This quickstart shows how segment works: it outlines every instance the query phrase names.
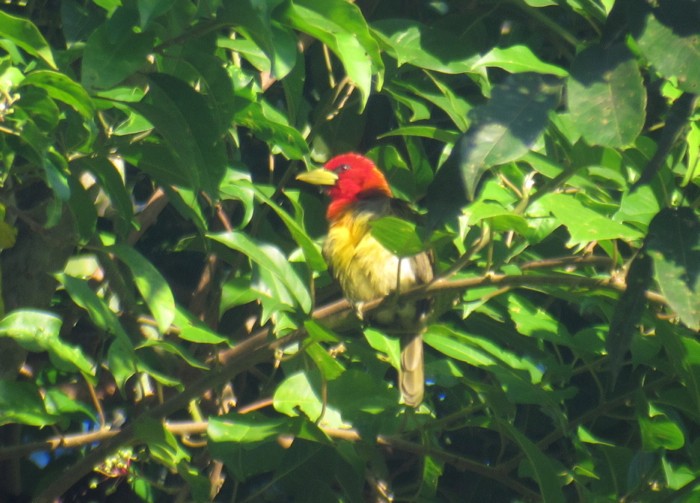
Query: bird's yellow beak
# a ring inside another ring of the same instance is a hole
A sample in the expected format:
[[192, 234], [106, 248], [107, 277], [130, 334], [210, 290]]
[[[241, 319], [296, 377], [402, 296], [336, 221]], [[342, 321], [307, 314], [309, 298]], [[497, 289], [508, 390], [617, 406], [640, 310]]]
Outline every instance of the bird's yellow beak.
[[297, 175], [296, 179], [308, 183], [315, 185], [328, 186], [333, 186], [338, 179], [338, 175], [332, 171], [323, 168], [319, 168]]

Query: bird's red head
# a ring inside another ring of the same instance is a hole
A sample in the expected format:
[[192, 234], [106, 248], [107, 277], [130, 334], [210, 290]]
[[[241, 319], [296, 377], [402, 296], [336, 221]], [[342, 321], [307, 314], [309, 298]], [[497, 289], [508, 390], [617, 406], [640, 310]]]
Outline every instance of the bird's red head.
[[327, 213], [328, 220], [332, 220], [345, 210], [349, 205], [359, 200], [380, 196], [391, 197], [392, 193], [386, 178], [371, 160], [361, 155], [354, 153], [347, 153], [332, 158], [323, 167], [337, 176], [337, 180], [327, 191], [331, 199]]

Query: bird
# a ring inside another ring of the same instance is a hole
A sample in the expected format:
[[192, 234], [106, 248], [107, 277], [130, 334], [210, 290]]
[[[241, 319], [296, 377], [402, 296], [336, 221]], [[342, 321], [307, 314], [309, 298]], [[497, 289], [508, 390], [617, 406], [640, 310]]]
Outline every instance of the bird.
[[368, 315], [369, 322], [392, 330], [400, 334], [401, 357], [398, 381], [402, 402], [411, 407], [419, 407], [423, 400], [425, 391], [424, 372], [424, 356], [422, 335], [430, 305], [427, 299], [402, 301], [396, 294], [432, 281], [434, 273], [432, 255], [428, 250], [412, 256], [401, 257], [386, 248], [371, 233], [372, 222], [383, 217], [393, 216], [408, 220], [415, 218], [406, 203], [394, 198], [389, 184], [385, 176], [370, 158], [353, 152], [337, 155], [326, 162], [324, 166], [298, 175], [297, 180], [323, 187], [330, 200], [326, 212], [328, 228], [322, 251], [332, 274], [339, 283], [345, 297], [353, 306], [362, 319], [362, 304], [381, 298], [387, 299]]

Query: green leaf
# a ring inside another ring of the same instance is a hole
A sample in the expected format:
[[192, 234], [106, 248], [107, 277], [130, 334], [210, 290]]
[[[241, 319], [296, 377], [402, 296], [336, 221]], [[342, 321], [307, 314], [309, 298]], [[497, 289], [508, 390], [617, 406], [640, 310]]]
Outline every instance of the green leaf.
[[209, 370], [208, 366], [198, 360], [185, 349], [173, 343], [167, 341], [150, 339], [142, 343], [135, 348], [137, 350], [145, 348], [156, 347], [158, 349], [177, 356], [184, 361], [190, 366], [202, 370]]
[[[244, 0], [231, 4], [224, 4], [226, 13], [226, 19], [234, 23], [235, 28], [256, 44], [265, 54], [271, 63], [272, 75], [278, 79], [283, 79], [294, 67], [297, 57], [297, 50], [294, 36], [292, 32], [274, 23], [271, 16], [272, 12], [276, 4], [263, 1]], [[250, 49], [247, 54], [252, 55]], [[253, 59], [259, 61], [258, 57]]]
[[492, 49], [473, 64], [473, 68], [490, 67], [497, 67], [512, 73], [534, 72], [541, 74], [547, 74], [554, 75], [558, 77], [567, 77], [569, 72], [558, 66], [543, 62], [532, 51], [528, 46], [522, 45], [515, 45], [504, 48], [500, 48], [496, 47]]
[[96, 209], [92, 199], [86, 190], [80, 182], [74, 175], [68, 178], [70, 197], [68, 203], [75, 219], [77, 229], [82, 242], [85, 243], [89, 241], [95, 233], [98, 217]]
[[327, 266], [318, 246], [309, 237], [302, 227], [283, 209], [263, 193], [261, 189], [255, 185], [248, 182], [243, 183], [243, 185], [253, 191], [256, 198], [266, 204], [277, 214], [284, 224], [295, 241], [301, 249], [308, 265], [313, 271], [321, 271], [326, 270]]
[[[226, 154], [223, 139], [223, 132], [206, 98], [184, 82], [171, 76], [163, 74], [151, 74], [149, 78], [151, 85], [147, 97], [150, 102], [131, 103], [132, 107], [147, 118], [162, 136], [170, 149], [179, 172], [187, 176], [190, 189], [198, 190], [202, 189], [215, 197], [220, 180], [224, 173]], [[164, 170], [169, 168], [163, 164]]]
[[459, 333], [443, 326], [437, 325], [431, 325], [423, 336], [425, 343], [439, 352], [444, 354], [450, 357], [477, 367], [489, 367], [497, 364], [497, 360], [485, 352], [480, 348], [473, 345], [466, 334]]
[[227, 343], [228, 339], [218, 334], [211, 330], [200, 321], [196, 319], [186, 310], [176, 305], [175, 308], [175, 315], [173, 323], [179, 330], [178, 337], [183, 340], [200, 344], [216, 344]]
[[638, 66], [631, 53], [624, 44], [618, 44], [611, 47], [591, 46], [578, 55], [572, 66], [572, 72], [567, 86], [568, 105], [579, 131], [590, 144], [614, 147], [623, 147], [631, 145], [640, 133], [645, 120], [646, 94]]
[[652, 220], [646, 242], [647, 252], [653, 262], [655, 279], [662, 293], [670, 306], [687, 326], [695, 330], [700, 330], [700, 221], [696, 213], [691, 208], [679, 208], [677, 209], [664, 209]]
[[81, 348], [67, 343], [60, 339], [59, 335], [62, 322], [56, 315], [47, 312], [30, 310], [18, 310], [10, 313], [0, 321], [0, 337], [8, 337], [13, 339], [24, 348], [33, 352], [47, 352], [53, 364], [61, 370], [72, 371], [78, 370], [87, 375], [95, 375], [95, 365], [86, 357]]
[[122, 244], [116, 244], [105, 249], [109, 253], [113, 253], [129, 267], [134, 278], [134, 282], [154, 317], [161, 333], [167, 332], [174, 319], [175, 315], [175, 303], [173, 295], [168, 284], [157, 269], [147, 260], [133, 248]]
[[500, 421], [499, 426], [504, 429], [507, 433], [518, 445], [525, 455], [535, 479], [539, 486], [542, 501], [546, 503], [563, 503], [565, 500], [559, 479], [553, 463], [532, 441], [511, 424], [504, 421]]
[[569, 246], [573, 246], [582, 243], [614, 239], [634, 240], [641, 238], [642, 234], [637, 230], [615, 221], [585, 206], [573, 195], [551, 193], [544, 196], [538, 201], [541, 206], [552, 213], [562, 225], [566, 226], [570, 236]]
[[190, 457], [186, 450], [181, 447], [177, 439], [172, 433], [165, 429], [163, 422], [147, 416], [142, 416], [135, 422], [134, 429], [134, 435], [136, 440], [148, 446], [149, 453], [157, 460], [169, 467], [176, 468], [182, 461], [188, 461]]
[[0, 380], [0, 426], [16, 423], [34, 426], [44, 426], [54, 424], [58, 421], [59, 417], [49, 413], [46, 409], [37, 387], [32, 383]]
[[21, 87], [32, 86], [42, 88], [54, 99], [61, 101], [71, 107], [81, 115], [84, 119], [88, 120], [92, 119], [95, 109], [93, 102], [84, 88], [64, 74], [52, 71], [43, 70], [30, 73], [21, 83]]
[[312, 342], [305, 347], [305, 353], [309, 356], [316, 366], [325, 380], [331, 381], [342, 375], [345, 370], [344, 366], [336, 359], [332, 357], [326, 349], [320, 344], [316, 342]]
[[492, 166], [514, 161], [526, 154], [540, 136], [548, 124], [548, 112], [559, 103], [560, 85], [556, 82], [545, 80], [534, 74], [515, 74], [507, 78], [503, 84], [495, 87], [490, 101], [485, 105], [472, 109], [473, 121], [470, 130], [460, 139], [453, 152], [457, 157], [461, 173], [469, 197], [473, 199], [481, 176]]
[[309, 155], [308, 146], [298, 130], [289, 125], [286, 118], [264, 102], [250, 102], [246, 104], [240, 104], [235, 114], [234, 120], [239, 124], [250, 129], [261, 139], [267, 142], [273, 150], [281, 152], [287, 159], [301, 160]]
[[669, 418], [667, 414], [650, 404], [649, 417], [637, 417], [639, 425], [642, 443], [645, 450], [654, 451], [658, 449], [671, 450], [677, 450], [682, 448], [685, 444], [685, 437], [683, 431], [677, 423]]
[[372, 348], [386, 356], [387, 361], [396, 369], [399, 369], [401, 364], [400, 351], [400, 343], [397, 337], [390, 337], [378, 330], [368, 327], [363, 332], [364, 336], [368, 343]]
[[237, 232], [225, 232], [217, 234], [207, 234], [209, 238], [245, 255], [253, 262], [268, 272], [286, 287], [305, 312], [309, 312], [312, 304], [308, 289], [283, 255], [276, 248], [274, 253], [272, 248], [257, 243], [245, 234]]
[[456, 142], [459, 137], [459, 133], [430, 126], [405, 126], [393, 130], [378, 136], [378, 139], [383, 139], [388, 137], [403, 136], [413, 136], [434, 139], [445, 143], [452, 144]]
[[[388, 83], [385, 90], [402, 103], [412, 109], [413, 113], [412, 122], [423, 119], [430, 118], [430, 114], [422, 100], [431, 103], [446, 113], [461, 132], [465, 131], [469, 127], [468, 113], [472, 108], [471, 104], [465, 99], [454, 91], [451, 86], [429, 71], [423, 71], [415, 75], [402, 73]], [[417, 102], [414, 95], [421, 100]]]
[[110, 201], [110, 208], [114, 209], [116, 214], [116, 226], [118, 231], [121, 236], [126, 236], [126, 233], [132, 228], [133, 214], [132, 202], [122, 177], [114, 165], [108, 160], [103, 157], [93, 157], [75, 160], [70, 165], [80, 171], [86, 171], [94, 175], [98, 182], [99, 187], [106, 193]]
[[63, 274], [59, 274], [55, 277], [64, 287], [75, 304], [87, 311], [92, 321], [97, 327], [114, 336], [122, 342], [127, 347], [131, 347], [131, 343], [129, 337], [121, 325], [117, 317], [104, 300], [99, 297], [90, 287], [86, 281]]
[[416, 224], [396, 217], [388, 216], [374, 220], [370, 222], [371, 232], [372, 236], [393, 254], [403, 257], [409, 257], [414, 256], [424, 251], [425, 247], [416, 230]]
[[657, 3], [658, 7], [652, 10], [646, 7], [651, 4], [641, 4], [641, 9], [634, 9], [639, 21], [634, 34], [641, 52], [665, 78], [677, 78], [678, 86], [683, 90], [697, 94], [700, 90], [700, 20], [696, 2], [687, 0], [667, 0]]
[[642, 251], [632, 260], [625, 279], [626, 288], [616, 304], [609, 327], [609, 331], [606, 341], [606, 349], [610, 357], [608, 368], [612, 371], [614, 383], [620, 370], [624, 357], [632, 344], [633, 338], [638, 331], [638, 324], [645, 312], [646, 302], [645, 294], [648, 289], [651, 278], [651, 264], [649, 256]]
[[0, 10], [0, 32], [3, 38], [10, 40], [30, 54], [40, 58], [52, 68], [57, 69], [50, 46], [37, 28], [31, 21], [10, 15]]
[[221, 418], [211, 417], [208, 422], [207, 433], [209, 441], [218, 443], [229, 442], [244, 444], [249, 444], [271, 440], [275, 440], [281, 435], [293, 431], [290, 427], [292, 424], [290, 420], [285, 418], [268, 418], [253, 414], [248, 415], [237, 415], [233, 417]]
[[359, 90], [362, 97], [361, 109], [365, 107], [371, 91], [372, 76], [376, 74], [379, 80], [377, 87], [381, 87], [384, 67], [377, 44], [360, 10], [355, 4], [340, 0], [293, 0], [288, 2], [281, 14], [281, 19], [292, 27], [318, 39], [328, 46], [341, 61], [349, 78]]
[[514, 294], [508, 296], [508, 311], [513, 322], [518, 332], [523, 335], [553, 342], [553, 343], [571, 346], [574, 342], [566, 327], [544, 309], [538, 307], [523, 296]]
[[408, 63], [415, 66], [448, 74], [478, 73], [474, 70], [474, 64], [478, 59], [478, 55], [473, 47], [460, 41], [451, 31], [441, 30], [411, 19], [384, 19], [372, 23], [372, 27], [376, 34], [381, 37], [382, 41], [389, 49], [388, 53], [397, 60], [398, 66]]
[[59, 389], [60, 388], [50, 388], [44, 390], [44, 400], [47, 411], [52, 414], [59, 415], [74, 415], [88, 418], [96, 423], [99, 420], [93, 410], [85, 404]]
[[142, 33], [134, 33], [129, 27], [125, 27], [116, 34], [111, 25], [105, 24], [94, 31], [87, 41], [82, 60], [81, 82], [89, 90], [109, 88], [123, 81], [147, 63], [147, 57], [153, 49], [153, 38], [150, 34]]
[[286, 378], [277, 388], [273, 397], [273, 406], [278, 412], [291, 416], [297, 416], [301, 411], [312, 421], [322, 421], [324, 425], [342, 425], [338, 412], [331, 407], [325, 407], [319, 396], [320, 387], [309, 379], [307, 373], [298, 372]]

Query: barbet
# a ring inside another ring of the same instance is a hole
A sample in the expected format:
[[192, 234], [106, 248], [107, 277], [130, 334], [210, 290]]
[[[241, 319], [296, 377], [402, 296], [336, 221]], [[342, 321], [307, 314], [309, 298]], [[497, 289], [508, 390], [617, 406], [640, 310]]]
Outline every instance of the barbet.
[[[411, 213], [403, 202], [393, 198], [390, 187], [384, 175], [369, 158], [354, 153], [335, 156], [321, 168], [299, 175], [298, 180], [325, 187], [330, 200], [326, 215], [329, 226], [323, 252], [333, 275], [338, 281], [345, 296], [360, 312], [363, 303], [392, 295], [397, 292], [404, 292], [417, 285], [430, 282], [434, 276], [430, 253], [424, 252], [408, 257], [399, 257], [381, 244], [371, 233], [371, 222], [382, 217], [393, 216], [406, 219], [411, 217]], [[424, 360], [422, 335], [424, 319], [430, 304], [425, 299], [409, 301], [390, 298], [370, 314], [371, 321], [401, 336], [401, 358], [399, 384], [403, 402], [412, 407], [419, 407], [424, 395]]]

